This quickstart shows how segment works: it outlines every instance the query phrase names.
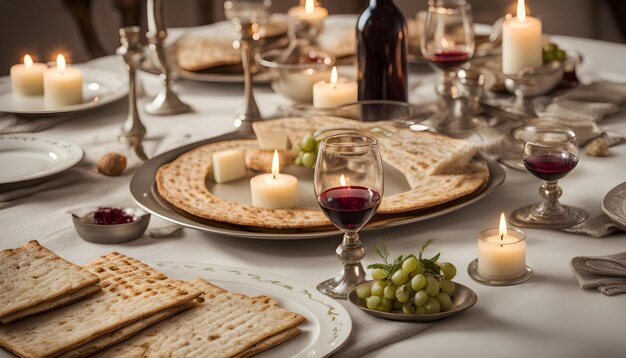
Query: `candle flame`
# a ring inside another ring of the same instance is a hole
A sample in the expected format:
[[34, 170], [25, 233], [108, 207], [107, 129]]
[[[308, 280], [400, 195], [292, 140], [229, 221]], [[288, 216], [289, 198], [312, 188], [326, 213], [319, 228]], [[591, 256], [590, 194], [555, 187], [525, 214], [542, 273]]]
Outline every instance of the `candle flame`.
[[444, 36], [443, 38], [442, 36], [440, 43], [442, 48], [448, 48], [449, 44], [449, 43]]
[[500, 218], [499, 229], [499, 234], [501, 237], [507, 235], [507, 226], [505, 217], [504, 213], [502, 213]]
[[274, 153], [271, 168], [272, 175], [274, 179], [276, 178], [279, 173], [279, 158], [277, 150], [274, 151]]
[[56, 59], [56, 63], [58, 72], [62, 73], [65, 71], [66, 67], [66, 63], [65, 58], [62, 54], [58, 54]]
[[338, 80], [338, 75], [337, 71], [336, 66], [333, 66], [331, 73], [330, 80], [331, 84], [336, 87]]
[[31, 56], [27, 54], [24, 57], [24, 64], [26, 68], [26, 69], [30, 69], [33, 65], [33, 60]]
[[305, 3], [305, 13], [310, 15], [314, 13], [315, 4], [315, 0], [306, 0]]
[[517, 7], [517, 17], [519, 22], [525, 22], [526, 16], [525, 1], [523, 0], [518, 0]]
[[346, 185], [346, 180], [343, 174], [341, 174], [340, 179], [340, 185], [342, 186], [346, 186], [347, 184]]

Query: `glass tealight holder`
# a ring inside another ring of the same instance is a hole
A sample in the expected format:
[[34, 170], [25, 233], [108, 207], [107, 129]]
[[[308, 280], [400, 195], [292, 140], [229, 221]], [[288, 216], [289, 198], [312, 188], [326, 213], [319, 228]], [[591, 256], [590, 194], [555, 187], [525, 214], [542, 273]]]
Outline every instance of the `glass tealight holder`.
[[468, 273], [472, 279], [481, 284], [492, 286], [506, 286], [519, 284], [528, 281], [533, 275], [532, 269], [526, 265], [525, 261], [526, 255], [526, 236], [524, 232], [516, 229], [508, 229], [506, 235], [500, 236], [498, 228], [491, 228], [483, 231], [478, 234], [478, 258], [472, 261], [468, 267]]

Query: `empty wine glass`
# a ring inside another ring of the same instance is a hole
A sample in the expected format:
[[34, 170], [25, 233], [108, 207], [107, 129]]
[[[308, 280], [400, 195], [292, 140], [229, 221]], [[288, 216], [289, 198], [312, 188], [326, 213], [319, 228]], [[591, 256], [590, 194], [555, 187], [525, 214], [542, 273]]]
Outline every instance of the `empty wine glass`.
[[315, 168], [314, 187], [319, 207], [336, 227], [344, 232], [343, 241], [336, 249], [336, 254], [343, 264], [343, 269], [338, 276], [320, 283], [317, 287], [320, 292], [335, 298], [346, 298], [348, 293], [352, 288], [365, 281], [365, 272], [360, 261], [365, 257], [366, 249], [359, 239], [358, 232], [375, 214], [382, 200], [384, 179], [383, 174], [383, 166], [377, 140], [370, 136], [356, 132], [344, 132], [326, 137], [321, 143]]
[[238, 39], [234, 42], [233, 47], [241, 49], [242, 64], [244, 75], [244, 102], [242, 108], [237, 111], [234, 125], [240, 131], [247, 134], [252, 134], [252, 122], [261, 120], [261, 115], [253, 95], [252, 86], [252, 70], [254, 58], [253, 53], [254, 48], [259, 40], [263, 37], [263, 25], [269, 19], [268, 9], [271, 4], [271, 0], [228, 0], [224, 2], [225, 17], [233, 22], [238, 34]]
[[576, 142], [576, 136], [571, 130], [560, 128], [538, 128], [530, 133], [524, 146], [522, 158], [526, 169], [535, 176], [544, 181], [539, 191], [543, 200], [539, 203], [518, 209], [511, 215], [511, 221], [514, 225], [547, 228], [567, 228], [584, 221], [587, 217], [587, 213], [581, 209], [560, 204], [558, 200], [562, 194], [562, 190], [556, 183], [576, 167], [579, 159], [579, 149]]
[[465, 0], [429, 0], [429, 5], [420, 44], [422, 55], [437, 72], [443, 73], [443, 81], [436, 88], [438, 94], [444, 97], [458, 97], [458, 91], [454, 83], [457, 71], [472, 58], [475, 48], [475, 36], [473, 26], [471, 7]]

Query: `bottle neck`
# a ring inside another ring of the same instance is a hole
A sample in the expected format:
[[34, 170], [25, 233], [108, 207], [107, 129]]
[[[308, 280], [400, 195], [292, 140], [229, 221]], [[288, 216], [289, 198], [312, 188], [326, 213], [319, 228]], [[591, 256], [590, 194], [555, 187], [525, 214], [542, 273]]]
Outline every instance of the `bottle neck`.
[[393, 0], [369, 0], [369, 6], [370, 8], [374, 8], [379, 6], [383, 6], [393, 4]]

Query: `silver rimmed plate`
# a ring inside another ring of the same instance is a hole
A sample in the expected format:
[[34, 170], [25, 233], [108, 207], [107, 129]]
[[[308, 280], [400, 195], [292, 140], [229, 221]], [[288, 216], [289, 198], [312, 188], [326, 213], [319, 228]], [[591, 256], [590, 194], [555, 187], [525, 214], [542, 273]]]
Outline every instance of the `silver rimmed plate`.
[[455, 291], [451, 298], [452, 300], [452, 307], [450, 311], [431, 314], [405, 314], [401, 312], [384, 312], [370, 309], [365, 305], [365, 301], [359, 298], [356, 293], [356, 289], [361, 286], [366, 286], [371, 287], [374, 281], [367, 281], [352, 289], [348, 295], [348, 300], [360, 309], [374, 316], [385, 319], [399, 321], [422, 322], [430, 322], [456, 315], [470, 308], [476, 303], [478, 298], [475, 292], [468, 287], [459, 283], [455, 282]]
[[80, 146], [55, 138], [34, 134], [7, 134], [0, 136], [0, 178], [0, 190], [6, 190], [30, 184], [62, 172], [69, 169], [78, 163], [83, 158], [83, 152]]
[[602, 204], [602, 209], [605, 214], [610, 217], [614, 221], [626, 229], [626, 182], [624, 182], [609, 191], [604, 198]]
[[[172, 161], [181, 155], [201, 145], [222, 141], [242, 139], [240, 134], [233, 132], [180, 147], [155, 157], [146, 162], [137, 170], [130, 183], [130, 190], [133, 197], [138, 206], [158, 217], [185, 227], [228, 236], [256, 239], [281, 240], [308, 239], [341, 235], [340, 231], [333, 227], [322, 227], [310, 229], [278, 230], [241, 226], [203, 219], [192, 215], [172, 206], [158, 194], [155, 181], [156, 173], [160, 167]], [[426, 209], [396, 214], [376, 215], [363, 230], [369, 230], [386, 228], [418, 222], [446, 214], [472, 204], [484, 198], [502, 184], [505, 178], [505, 172], [494, 160], [486, 159], [489, 170], [489, 178], [487, 183], [473, 194], [439, 205]], [[242, 179], [231, 184], [240, 185], [239, 189], [228, 186], [220, 188], [216, 195], [245, 203], [249, 198], [249, 181]], [[396, 169], [385, 167], [385, 193], [390, 194], [409, 189], [406, 180]], [[312, 189], [312, 184], [307, 188], [302, 187], [306, 178], [300, 178], [299, 183], [303, 189], [308, 190], [312, 194], [307, 198], [301, 197], [303, 207], [317, 208]], [[228, 197], [235, 194], [240, 199]]]
[[102, 106], [120, 99], [128, 93], [127, 77], [121, 73], [105, 70], [87, 66], [76, 65], [75, 67], [80, 68], [83, 72], [83, 103], [59, 108], [52, 109], [44, 107], [44, 101], [43, 96], [23, 97], [12, 94], [10, 76], [0, 77], [0, 112], [21, 115], [55, 115], [64, 114], [81, 111]]
[[269, 296], [275, 299], [281, 307], [300, 314], [306, 317], [306, 321], [299, 326], [302, 331], [301, 335], [287, 341], [280, 345], [262, 353], [257, 357], [326, 357], [342, 347], [349, 339], [352, 328], [352, 322], [348, 313], [343, 306], [336, 301], [318, 292], [315, 288], [286, 277], [275, 274], [251, 269], [214, 265], [206, 263], [178, 262], [158, 262], [155, 267], [172, 278], [189, 280], [197, 278], [204, 278], [216, 285], [234, 292], [250, 296], [263, 295]]

